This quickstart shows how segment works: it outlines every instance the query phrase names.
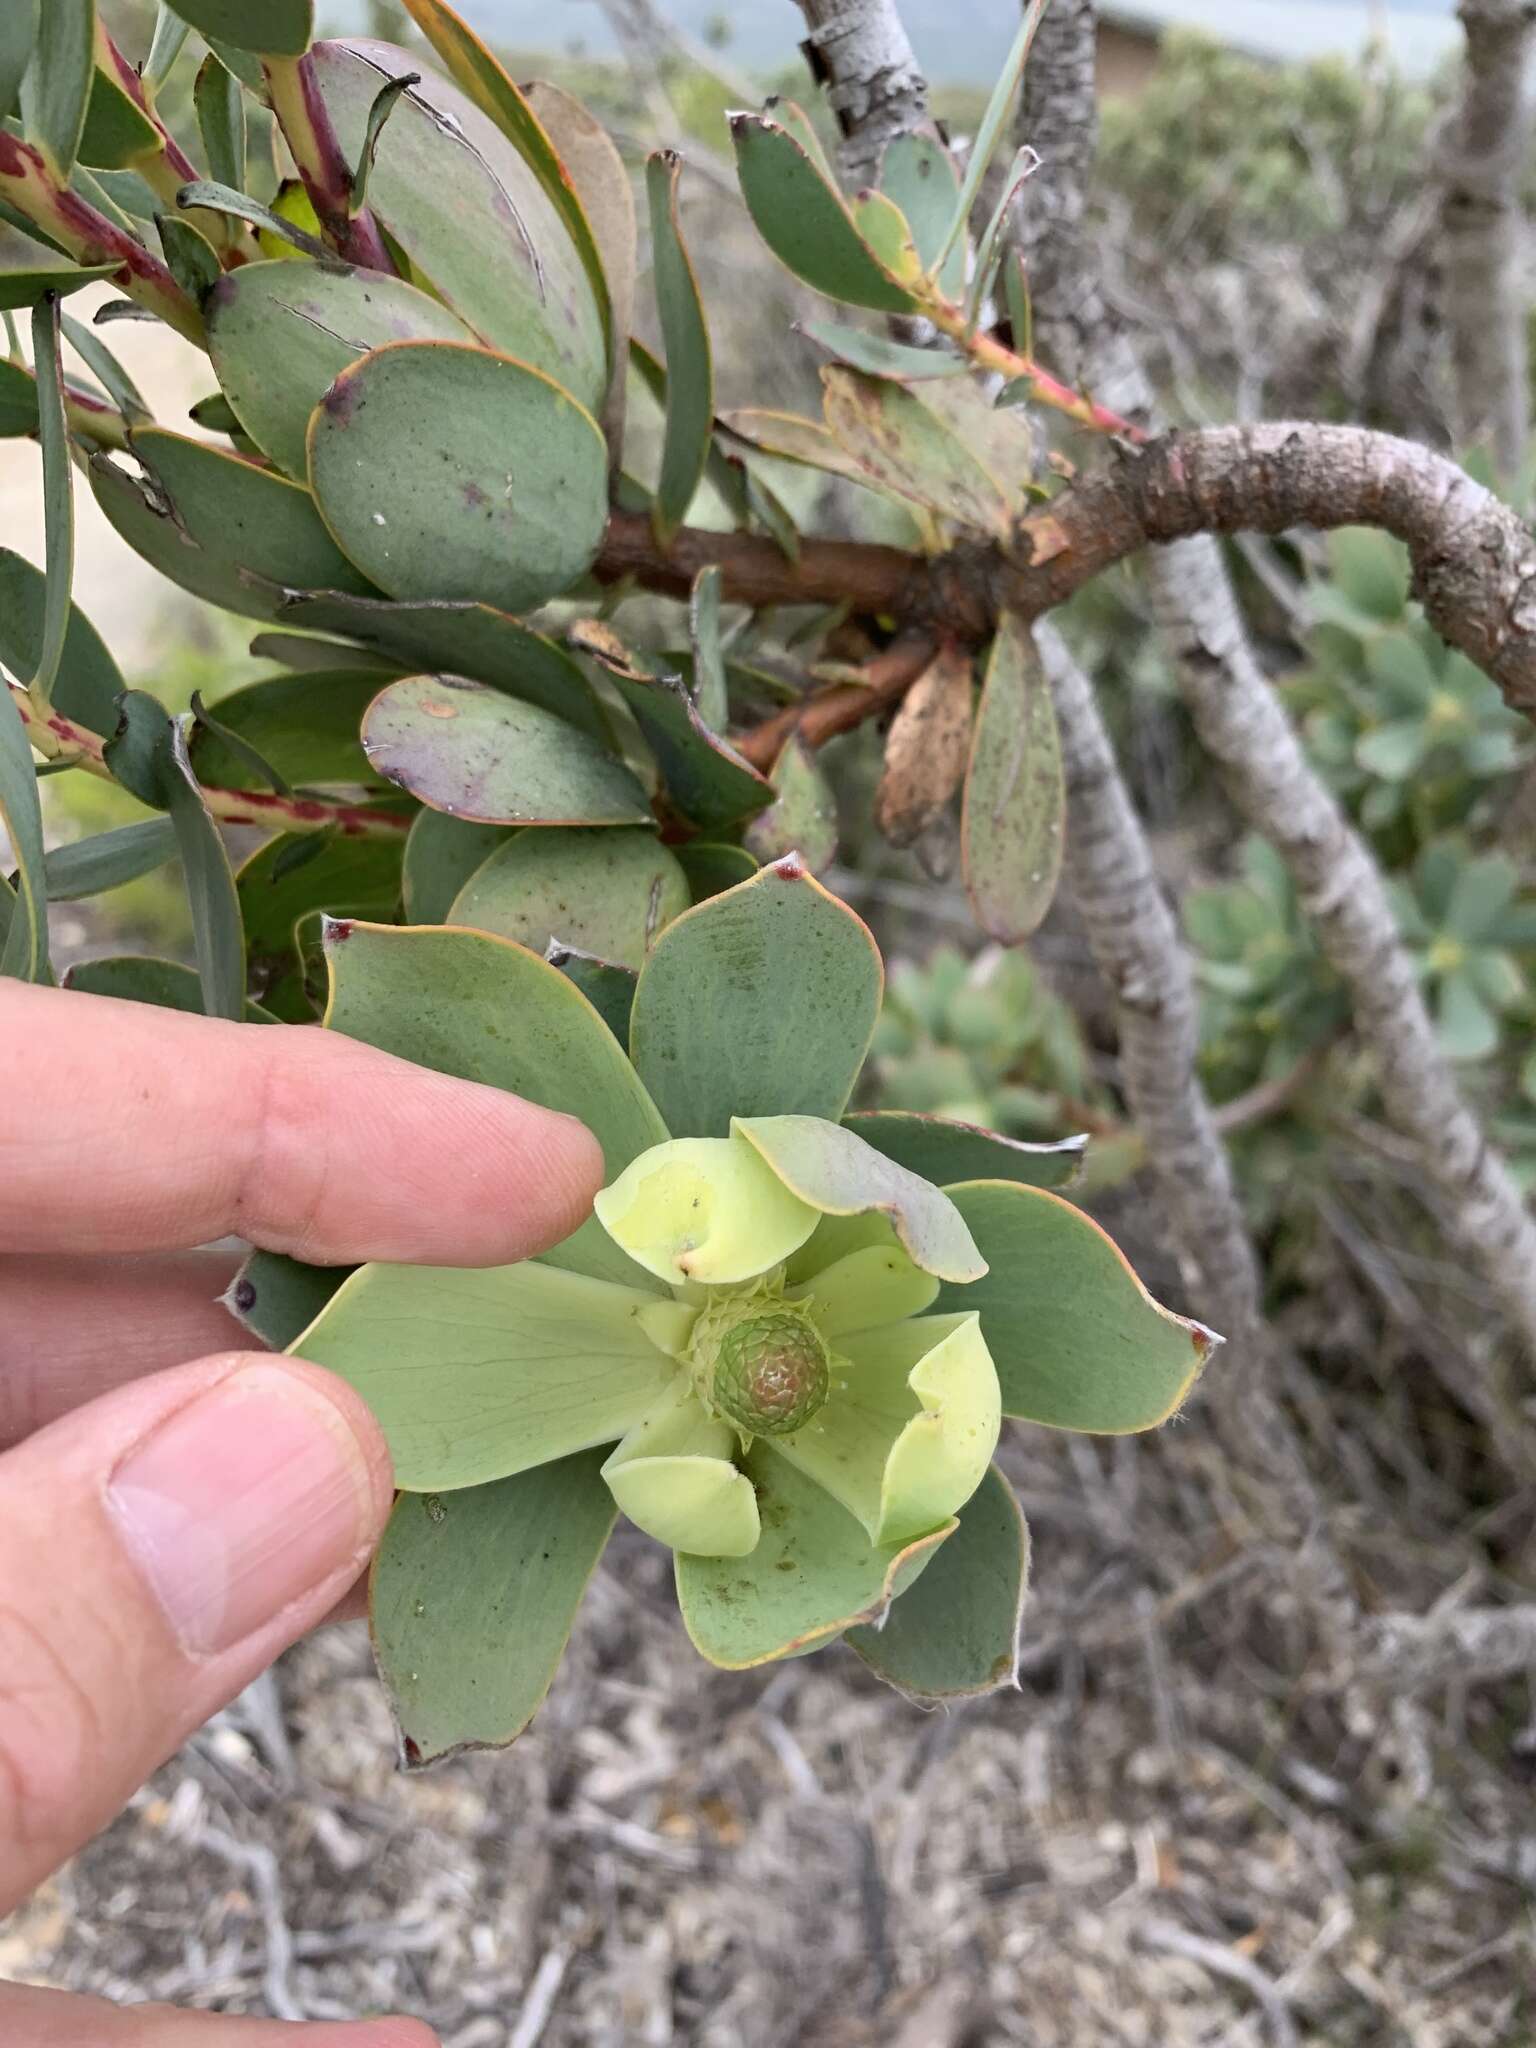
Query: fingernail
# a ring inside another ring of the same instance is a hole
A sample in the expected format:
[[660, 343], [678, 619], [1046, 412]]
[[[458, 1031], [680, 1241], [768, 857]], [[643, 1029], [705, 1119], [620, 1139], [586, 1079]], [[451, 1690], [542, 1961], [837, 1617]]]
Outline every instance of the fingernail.
[[185, 1652], [207, 1657], [229, 1649], [353, 1562], [373, 1532], [373, 1490], [363, 1447], [337, 1407], [298, 1373], [258, 1363], [244, 1368], [176, 1413], [130, 1453], [109, 1483], [105, 1501], [126, 1548], [151, 1588]]

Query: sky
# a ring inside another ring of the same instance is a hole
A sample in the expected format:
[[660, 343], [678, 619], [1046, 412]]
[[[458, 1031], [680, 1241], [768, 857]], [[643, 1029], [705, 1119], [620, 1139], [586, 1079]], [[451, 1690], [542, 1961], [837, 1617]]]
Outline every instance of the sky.
[[[1125, 14], [1183, 21], [1219, 33], [1248, 48], [1307, 56], [1358, 49], [1381, 14], [1393, 16], [1391, 44], [1409, 71], [1428, 71], [1455, 39], [1454, 0], [1303, 0], [1298, 13], [1284, 0], [1244, 0], [1231, 12], [1218, 0], [1123, 0]], [[901, 11], [919, 59], [931, 81], [942, 84], [988, 85], [1000, 68], [1020, 16], [1016, 0], [901, 0]], [[455, 0], [462, 13], [486, 36], [509, 47], [554, 52], [579, 44], [593, 53], [613, 51], [614, 43], [599, 0]], [[804, 23], [794, 0], [660, 0], [667, 15], [696, 36], [717, 16], [730, 20], [732, 32], [727, 52], [743, 69], [777, 69], [793, 61]], [[323, 10], [332, 21], [361, 18], [365, 0], [330, 0]]]
[[[1019, 18], [1013, 0], [903, 0], [902, 13], [922, 65], [937, 83], [989, 82], [1001, 65]], [[479, 31], [511, 47], [557, 51], [579, 41], [590, 51], [612, 51], [614, 44], [598, 0], [455, 0], [458, 9]], [[779, 68], [794, 59], [804, 20], [791, 0], [662, 0], [666, 14], [697, 37], [713, 17], [726, 16], [733, 30], [726, 54], [745, 68]], [[361, 0], [328, 0], [322, 11], [335, 21], [363, 13]]]

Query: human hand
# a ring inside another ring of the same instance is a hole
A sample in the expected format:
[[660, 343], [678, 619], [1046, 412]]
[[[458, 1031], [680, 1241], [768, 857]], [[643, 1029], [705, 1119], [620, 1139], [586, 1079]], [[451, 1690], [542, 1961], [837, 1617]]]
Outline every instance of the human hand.
[[[580, 1125], [490, 1088], [437, 1075], [336, 1035], [217, 1022], [104, 999], [0, 981], [0, 1035], [8, 1076], [0, 1102], [0, 1914], [104, 1825], [162, 1760], [346, 1595], [376, 1542], [392, 1500], [388, 1453], [367, 1411], [347, 1386], [315, 1367], [256, 1351], [217, 1301], [229, 1263], [189, 1249], [232, 1234], [318, 1264], [380, 1259], [479, 1266], [515, 1261], [568, 1235], [586, 1211], [602, 1174], [598, 1146]], [[248, 2048], [297, 2039], [290, 2026], [138, 2007], [121, 2011], [54, 1994], [0, 1985], [0, 2040], [20, 2048]], [[426, 2048], [431, 2037], [413, 2021], [313, 2025], [307, 2048]]]

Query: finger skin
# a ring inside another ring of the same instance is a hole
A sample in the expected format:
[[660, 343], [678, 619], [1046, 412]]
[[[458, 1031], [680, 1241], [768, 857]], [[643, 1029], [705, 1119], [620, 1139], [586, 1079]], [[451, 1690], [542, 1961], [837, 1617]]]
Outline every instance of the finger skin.
[[0, 1251], [103, 1254], [185, 1248], [232, 1235], [319, 1265], [377, 1259], [463, 1266], [509, 1263], [567, 1237], [585, 1217], [603, 1174], [600, 1148], [580, 1124], [496, 1089], [438, 1074], [333, 1033], [227, 1023], [94, 996], [0, 981], [0, 1042], [15, 1080], [0, 1090]]
[[[0, 1914], [105, 1824], [183, 1740], [343, 1598], [377, 1541], [393, 1499], [388, 1454], [376, 1427], [351, 1389], [315, 1367], [265, 1354], [224, 1354], [138, 1382], [45, 1429], [0, 1459]], [[127, 1482], [211, 1413], [224, 1434], [201, 1470], [186, 1474], [199, 1510], [172, 1528], [161, 1552], [215, 1575], [234, 1539], [226, 1526], [222, 1471], [231, 1470], [230, 1512], [270, 1520], [273, 1558], [260, 1563], [276, 1594], [249, 1575], [234, 1579], [228, 1631], [194, 1642], [178, 1632], [154, 1586], [143, 1531], [165, 1535], [141, 1510], [155, 1498]], [[299, 1461], [288, 1448], [276, 1470], [264, 1461], [295, 1417], [346, 1488], [307, 1518], [287, 1498]], [[327, 1530], [323, 1556], [313, 1560], [314, 1531]]]
[[439, 2048], [438, 2036], [422, 2023], [407, 2019], [310, 2024], [297, 2031], [290, 2023], [256, 2019], [228, 2018], [148, 2004], [119, 2009], [100, 2000], [20, 1985], [0, 1985], [0, 2038], [11, 2048]]
[[252, 1339], [219, 1301], [240, 1267], [240, 1254], [214, 1250], [113, 1258], [0, 1256], [0, 1451], [106, 1393], [148, 1375], [224, 1350], [253, 1348]]

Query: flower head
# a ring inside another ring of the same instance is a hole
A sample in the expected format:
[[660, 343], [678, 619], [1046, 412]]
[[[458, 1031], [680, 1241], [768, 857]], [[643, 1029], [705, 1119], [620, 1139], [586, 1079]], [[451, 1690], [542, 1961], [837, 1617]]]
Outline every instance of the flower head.
[[1002, 1419], [997, 1376], [974, 1314], [928, 1316], [944, 1277], [962, 1285], [986, 1271], [968, 1229], [946, 1196], [845, 1129], [818, 1118], [734, 1119], [728, 1138], [668, 1141], [642, 1154], [595, 1201], [596, 1216], [616, 1243], [672, 1289], [673, 1307], [638, 1320], [676, 1365], [675, 1378], [607, 1459], [602, 1471], [622, 1510], [648, 1533], [679, 1550], [706, 1556], [743, 1556], [755, 1549], [762, 1533], [756, 1495], [741, 1465], [757, 1443], [783, 1459], [855, 1517], [876, 1546], [939, 1529], [971, 1496], [990, 1463]]
[[[867, 929], [790, 859], [676, 917], [651, 947], [616, 1030], [557, 968], [519, 945], [466, 929], [353, 926], [331, 953], [330, 1027], [583, 1117], [604, 1147], [610, 1178], [580, 1230], [538, 1258], [491, 1270], [366, 1266], [337, 1286], [292, 1348], [358, 1387], [385, 1429], [401, 1495], [372, 1574], [373, 1637], [411, 1761], [515, 1737], [541, 1700], [617, 1510], [674, 1551], [679, 1604], [692, 1642], [711, 1663], [741, 1669], [843, 1637], [886, 1679], [926, 1698], [986, 1690], [1012, 1675], [1027, 1549], [1013, 1492], [988, 1466], [1004, 1413], [1060, 1428], [1122, 1431], [1149, 1428], [1177, 1407], [1211, 1347], [1210, 1333], [1159, 1308], [1100, 1229], [1052, 1190], [1073, 1173], [1078, 1145], [1027, 1146], [965, 1124], [897, 1112], [845, 1113], [878, 1013], [882, 969]], [[313, 1299], [314, 1281], [285, 1268], [247, 1281], [247, 1292]]]

